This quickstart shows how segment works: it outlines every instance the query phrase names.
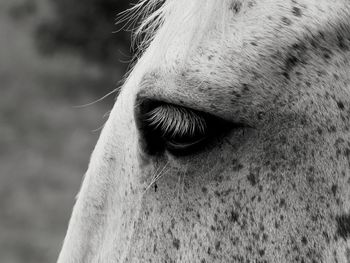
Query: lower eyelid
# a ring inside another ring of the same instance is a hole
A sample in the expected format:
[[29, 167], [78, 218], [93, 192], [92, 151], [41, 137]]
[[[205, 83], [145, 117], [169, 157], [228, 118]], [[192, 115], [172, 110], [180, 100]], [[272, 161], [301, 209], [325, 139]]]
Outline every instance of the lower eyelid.
[[178, 143], [174, 143], [170, 141], [166, 142], [166, 144], [167, 146], [173, 148], [171, 149], [176, 149], [178, 150], [182, 149], [186, 149], [193, 146], [198, 144], [202, 142], [205, 138], [198, 140], [192, 143], [184, 143], [182, 144]]

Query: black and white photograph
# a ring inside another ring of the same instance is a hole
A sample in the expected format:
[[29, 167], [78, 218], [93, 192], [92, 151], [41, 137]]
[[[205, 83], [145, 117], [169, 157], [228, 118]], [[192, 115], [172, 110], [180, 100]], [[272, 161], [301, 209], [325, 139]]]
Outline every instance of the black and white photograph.
[[350, 1], [345, 0], [0, 0], [0, 263], [320, 263], [350, 263]]

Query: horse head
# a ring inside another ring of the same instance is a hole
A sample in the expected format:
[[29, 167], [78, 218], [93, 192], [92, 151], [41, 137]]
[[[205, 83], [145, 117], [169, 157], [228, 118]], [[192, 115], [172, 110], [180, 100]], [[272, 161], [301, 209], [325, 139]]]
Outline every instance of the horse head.
[[346, 0], [171, 0], [161, 1], [143, 1], [135, 8], [142, 7], [149, 11], [139, 31], [145, 38], [141, 46], [142, 52], [125, 82], [94, 151], [73, 211], [65, 241], [58, 262], [299, 262], [350, 263], [350, 2]]

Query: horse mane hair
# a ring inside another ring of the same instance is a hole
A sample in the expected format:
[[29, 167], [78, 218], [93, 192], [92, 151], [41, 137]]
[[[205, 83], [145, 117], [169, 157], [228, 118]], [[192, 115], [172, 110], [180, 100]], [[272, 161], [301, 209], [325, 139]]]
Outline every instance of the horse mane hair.
[[208, 26], [216, 23], [220, 24], [220, 18], [223, 26], [228, 9], [228, 5], [238, 0], [140, 0], [139, 2], [119, 16], [118, 23], [128, 21], [128, 25], [132, 27], [133, 35], [132, 39], [133, 45], [138, 49], [137, 56], [143, 53], [150, 45], [152, 41], [159, 36], [165, 43], [171, 43], [175, 37], [185, 33], [189, 37], [188, 46], [191, 46], [201, 38]]

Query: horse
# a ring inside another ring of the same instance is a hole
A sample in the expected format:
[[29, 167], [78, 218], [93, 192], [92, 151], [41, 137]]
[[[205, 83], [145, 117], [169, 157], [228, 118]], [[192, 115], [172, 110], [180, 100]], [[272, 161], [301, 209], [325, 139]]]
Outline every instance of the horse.
[[73, 210], [66, 236], [58, 259], [58, 263], [99, 262], [252, 262], [350, 263], [350, 2], [346, 0], [148, 0], [142, 0], [134, 7], [142, 21], [136, 32], [140, 50], [133, 66], [126, 79], [94, 150]]

